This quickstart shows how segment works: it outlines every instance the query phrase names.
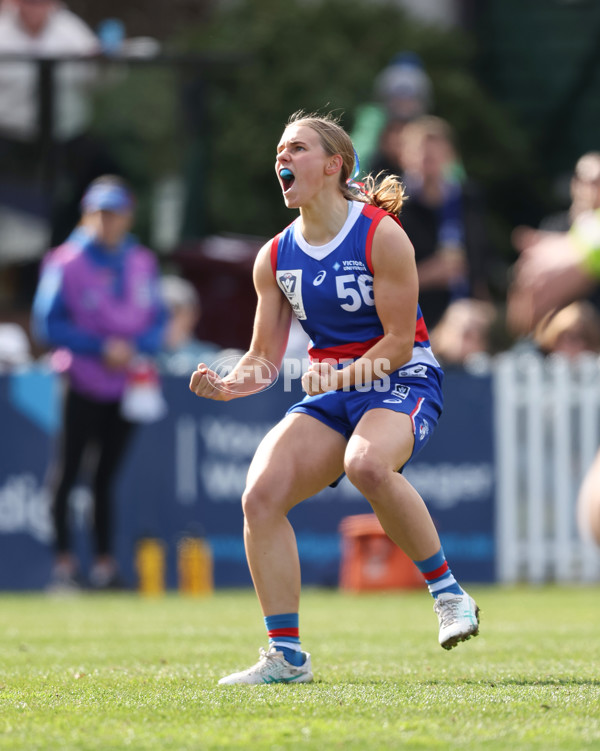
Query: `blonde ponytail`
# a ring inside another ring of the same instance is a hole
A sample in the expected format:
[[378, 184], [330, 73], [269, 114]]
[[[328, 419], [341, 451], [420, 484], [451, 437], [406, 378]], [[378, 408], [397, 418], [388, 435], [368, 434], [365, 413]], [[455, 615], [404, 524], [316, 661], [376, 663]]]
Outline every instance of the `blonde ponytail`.
[[399, 214], [406, 198], [405, 190], [400, 180], [397, 176], [381, 172], [376, 176], [368, 175], [363, 183], [350, 182], [347, 187], [348, 194], [344, 196], [350, 200], [359, 200], [373, 205], [393, 214]]

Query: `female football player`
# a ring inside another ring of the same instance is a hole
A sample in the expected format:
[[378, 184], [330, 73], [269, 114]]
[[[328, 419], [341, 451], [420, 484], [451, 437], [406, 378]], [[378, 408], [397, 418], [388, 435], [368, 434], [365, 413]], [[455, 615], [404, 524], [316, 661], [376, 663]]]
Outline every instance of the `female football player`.
[[300, 649], [298, 618], [301, 581], [295, 534], [286, 515], [295, 505], [333, 483], [344, 473], [368, 500], [388, 536], [416, 562], [430, 589], [440, 624], [439, 641], [446, 650], [478, 633], [478, 607], [451, 575], [436, 529], [422, 498], [398, 471], [423, 447], [437, 423], [442, 407], [442, 372], [430, 348], [427, 330], [418, 306], [418, 285], [413, 248], [396, 217], [402, 206], [403, 189], [396, 177], [388, 177], [378, 185], [370, 178], [364, 187], [352, 182], [357, 160], [350, 137], [332, 117], [294, 114], [289, 121], [277, 147], [275, 169], [287, 208], [300, 210], [297, 219], [259, 251], [253, 273], [258, 299], [251, 347], [229, 375], [222, 377], [201, 363], [191, 377], [190, 389], [198, 396], [225, 401], [255, 392], [259, 380], [266, 384], [268, 364], [262, 377], [257, 363], [267, 361], [279, 366], [285, 349], [292, 315], [296, 316], [311, 339], [309, 351], [311, 364], [301, 381], [306, 394], [263, 439], [251, 463], [243, 497], [245, 546], [249, 566], [265, 620], [270, 645], [254, 667], [222, 678], [220, 683], [307, 682], [313, 679], [310, 655]]

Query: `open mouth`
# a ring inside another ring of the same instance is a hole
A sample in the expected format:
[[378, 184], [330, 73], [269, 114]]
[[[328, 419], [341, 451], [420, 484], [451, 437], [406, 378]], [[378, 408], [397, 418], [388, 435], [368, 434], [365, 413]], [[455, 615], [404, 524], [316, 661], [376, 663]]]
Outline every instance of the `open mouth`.
[[291, 188], [295, 180], [295, 177], [289, 168], [284, 168], [279, 171], [279, 176], [285, 193]]

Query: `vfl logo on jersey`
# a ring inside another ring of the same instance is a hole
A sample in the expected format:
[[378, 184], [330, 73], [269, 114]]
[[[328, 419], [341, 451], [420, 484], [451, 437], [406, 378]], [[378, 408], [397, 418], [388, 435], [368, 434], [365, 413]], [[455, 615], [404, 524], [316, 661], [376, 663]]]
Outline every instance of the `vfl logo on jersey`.
[[306, 314], [302, 297], [302, 269], [296, 269], [294, 270], [282, 270], [277, 272], [277, 282], [290, 304], [294, 313], [299, 320], [306, 320]]
[[427, 378], [427, 366], [420, 364], [408, 368], [402, 369], [397, 372], [400, 377], [412, 377]]
[[280, 285], [283, 290], [287, 295], [294, 294], [295, 289], [297, 280], [295, 275], [291, 272], [285, 272], [284, 274], [280, 275], [279, 279]]
[[391, 394], [391, 398], [385, 399], [383, 403], [400, 403], [405, 400], [408, 395], [410, 391], [410, 387], [405, 385], [396, 384]]
[[318, 274], [313, 281], [313, 285], [315, 286], [319, 286], [324, 280], [326, 276], [326, 270], [322, 270]]

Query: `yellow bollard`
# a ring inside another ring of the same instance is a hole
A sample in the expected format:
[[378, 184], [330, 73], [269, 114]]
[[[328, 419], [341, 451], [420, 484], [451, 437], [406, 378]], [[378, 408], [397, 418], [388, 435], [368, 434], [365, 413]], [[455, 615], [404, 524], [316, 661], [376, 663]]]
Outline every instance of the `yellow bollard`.
[[155, 596], [162, 595], [165, 590], [165, 549], [163, 541], [155, 538], [146, 538], [139, 541], [136, 550], [136, 567], [138, 575], [138, 588], [140, 593], [147, 596]]
[[184, 594], [195, 596], [210, 594], [214, 590], [212, 552], [207, 541], [203, 538], [185, 537], [178, 543], [178, 570], [179, 590]]

